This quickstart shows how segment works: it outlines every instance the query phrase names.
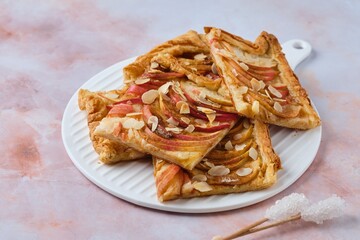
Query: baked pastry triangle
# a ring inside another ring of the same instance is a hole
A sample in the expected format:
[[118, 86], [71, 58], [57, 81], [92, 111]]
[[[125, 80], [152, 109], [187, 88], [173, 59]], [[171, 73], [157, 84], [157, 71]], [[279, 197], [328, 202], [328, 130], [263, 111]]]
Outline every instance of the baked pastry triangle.
[[157, 196], [160, 201], [166, 201], [181, 198], [188, 198], [221, 194], [251, 191], [267, 188], [273, 185], [277, 179], [277, 170], [280, 169], [280, 160], [272, 148], [268, 129], [267, 125], [257, 120], [249, 120], [243, 117], [218, 145], [192, 170], [186, 170], [176, 165], [163, 160], [157, 157], [153, 157], [154, 173], [157, 190]]
[[312, 106], [305, 90], [300, 84], [296, 76], [290, 67], [281, 50], [281, 46], [275, 36], [263, 31], [254, 43], [220, 29], [219, 28], [205, 28], [207, 41], [210, 46], [212, 55], [221, 75], [223, 78], [229, 90], [236, 109], [241, 115], [275, 125], [299, 129], [309, 129], [320, 125], [320, 118]]

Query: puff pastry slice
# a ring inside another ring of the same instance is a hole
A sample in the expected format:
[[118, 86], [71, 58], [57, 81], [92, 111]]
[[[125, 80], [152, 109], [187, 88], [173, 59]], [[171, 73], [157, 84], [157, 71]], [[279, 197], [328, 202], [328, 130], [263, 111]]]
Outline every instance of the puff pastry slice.
[[281, 168], [280, 159], [272, 148], [267, 125], [257, 120], [249, 120], [242, 118], [218, 145], [191, 171], [183, 169], [177, 165], [165, 161], [157, 157], [153, 157], [154, 173], [157, 190], [157, 196], [160, 201], [165, 201], [182, 198], [189, 198], [212, 195], [252, 191], [267, 188], [273, 185], [277, 179], [277, 170]]
[[254, 118], [272, 124], [291, 128], [302, 129], [310, 129], [320, 125], [320, 118], [312, 106], [305, 90], [300, 84], [296, 76], [290, 67], [282, 51], [280, 44], [275, 36], [263, 31], [254, 43], [243, 39], [239, 37], [217, 28], [205, 28], [206, 37], [210, 46], [212, 55], [221, 75], [224, 79], [229, 90], [235, 106], [238, 113], [249, 118]]
[[104, 138], [100, 136], [95, 136], [94, 133], [95, 128], [97, 127], [99, 123], [108, 113], [110, 109], [109, 106], [118, 101], [119, 101], [120, 97], [124, 94], [124, 90], [113, 90], [106, 92], [92, 92], [84, 89], [80, 89], [78, 95], [78, 104], [80, 109], [87, 112], [87, 119], [89, 130], [89, 134], [95, 151], [99, 154], [99, 158], [103, 163], [108, 164], [114, 164], [121, 161], [132, 160], [143, 158], [145, 158], [145, 154], [135, 150], [123, 144]]

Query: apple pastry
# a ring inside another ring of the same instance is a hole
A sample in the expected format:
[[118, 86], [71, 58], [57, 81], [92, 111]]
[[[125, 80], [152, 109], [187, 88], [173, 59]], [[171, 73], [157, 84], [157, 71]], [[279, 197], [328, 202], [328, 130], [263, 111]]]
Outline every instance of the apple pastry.
[[166, 201], [181, 198], [188, 198], [221, 194], [251, 191], [267, 188], [274, 184], [277, 179], [277, 170], [280, 169], [280, 160], [274, 151], [271, 145], [271, 141], [267, 125], [257, 120], [249, 120], [243, 117], [233, 128], [207, 156], [192, 170], [187, 170], [183, 169], [177, 165], [163, 160], [157, 157], [153, 157], [154, 173], [159, 201]]
[[106, 92], [91, 92], [84, 89], [80, 89], [78, 95], [78, 104], [80, 109], [87, 111], [87, 119], [89, 130], [89, 134], [95, 151], [99, 154], [99, 158], [103, 163], [108, 164], [114, 164], [121, 161], [135, 160], [136, 159], [145, 158], [145, 154], [135, 150], [123, 144], [108, 139], [103, 137], [94, 135], [94, 131], [97, 126], [102, 119], [109, 114], [110, 106], [119, 100], [120, 96], [124, 95], [124, 90], [113, 90]]
[[305, 90], [300, 84], [296, 76], [290, 67], [282, 51], [280, 44], [275, 36], [263, 31], [254, 43], [217, 28], [206, 27], [205, 30], [207, 40], [210, 46], [212, 56], [231, 94], [233, 102], [238, 113], [249, 118], [260, 120], [264, 122], [280, 126], [299, 129], [310, 129], [320, 125], [320, 118], [312, 106]]

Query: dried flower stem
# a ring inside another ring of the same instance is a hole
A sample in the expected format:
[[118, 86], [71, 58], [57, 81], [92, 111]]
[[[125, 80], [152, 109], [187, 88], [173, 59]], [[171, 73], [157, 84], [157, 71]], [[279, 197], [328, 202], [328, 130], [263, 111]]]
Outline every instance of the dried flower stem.
[[262, 224], [268, 220], [266, 217], [255, 222], [254, 223], [247, 226], [246, 227], [239, 230], [235, 232], [228, 236], [220, 238], [223, 240], [230, 240], [236, 238], [245, 234], [245, 233], [248, 234], [247, 232], [251, 229], [257, 226]]

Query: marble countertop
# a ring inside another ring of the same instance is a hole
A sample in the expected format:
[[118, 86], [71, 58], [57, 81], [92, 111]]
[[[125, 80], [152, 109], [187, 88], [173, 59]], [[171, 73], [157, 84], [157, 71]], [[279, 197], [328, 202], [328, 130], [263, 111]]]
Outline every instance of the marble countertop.
[[[293, 192], [301, 192], [313, 200], [321, 200], [336, 193], [347, 201], [346, 216], [320, 225], [298, 222], [258, 233], [242, 239], [312, 239], [357, 239], [360, 235], [360, 136], [360, 96], [359, 70], [360, 66], [360, 1], [349, 1], [213, 1], [142, 1], [138, 0], [112, 1], [59, 1], [0, 1], [0, 133], [2, 158], [0, 164], [0, 239], [210, 239], [215, 235], [230, 233], [262, 217], [266, 209], [278, 199]], [[263, 202], [244, 208], [225, 212], [206, 214], [185, 214], [169, 213], [140, 207], [117, 198], [100, 189], [84, 177], [73, 164], [66, 152], [61, 139], [61, 122], [64, 109], [70, 98], [79, 87], [96, 73], [117, 62], [146, 52], [158, 44], [192, 29], [202, 32], [202, 26], [217, 26], [253, 41], [262, 30], [273, 33], [283, 42], [297, 37], [311, 43], [313, 50], [311, 56], [296, 69], [296, 73], [322, 116], [323, 135], [319, 151], [313, 163], [301, 178], [283, 192]]]

